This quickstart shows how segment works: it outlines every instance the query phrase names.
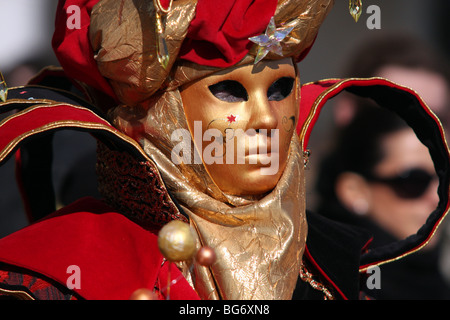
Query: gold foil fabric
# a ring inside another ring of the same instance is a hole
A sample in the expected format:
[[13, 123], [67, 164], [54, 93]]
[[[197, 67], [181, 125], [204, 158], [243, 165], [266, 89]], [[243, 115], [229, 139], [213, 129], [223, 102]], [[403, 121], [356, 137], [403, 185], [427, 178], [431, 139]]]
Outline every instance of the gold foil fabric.
[[202, 299], [290, 299], [297, 282], [301, 260], [307, 237], [307, 224], [305, 214], [305, 195], [302, 153], [298, 137], [294, 135], [292, 139], [288, 164], [276, 188], [260, 200], [251, 202], [242, 198], [243, 206], [234, 206], [213, 198], [195, 188], [174, 164], [166, 157], [148, 140], [144, 140], [144, 149], [156, 163], [166, 184], [188, 215], [192, 226], [197, 232], [197, 247], [208, 246], [214, 249], [217, 257], [216, 262], [209, 268], [198, 265], [191, 261], [181, 264], [186, 277], [197, 291]]
[[148, 98], [160, 89], [168, 76], [172, 66], [176, 60], [183, 41], [186, 35], [189, 25], [195, 14], [196, 1], [190, 0], [182, 0], [174, 1], [171, 9], [164, 18], [165, 24], [165, 30], [164, 34], [169, 56], [168, 68], [163, 67], [158, 60], [155, 9], [151, 0], [100, 0], [98, 4], [93, 8], [91, 16], [90, 37], [98, 67], [102, 75], [109, 80], [120, 101], [127, 105], [132, 106]]
[[[153, 6], [153, 1], [143, 0], [101, 0], [93, 9], [91, 16], [90, 37], [100, 72], [111, 84], [119, 99], [124, 105], [133, 106], [149, 98], [158, 91], [167, 91], [221, 69], [202, 66], [186, 61], [177, 60], [179, 51], [188, 29], [190, 22], [195, 18], [196, 0], [177, 0], [173, 2], [172, 8], [165, 18], [165, 38], [168, 48], [170, 58], [167, 69], [160, 65], [157, 55], [157, 43], [155, 10]], [[289, 57], [299, 57], [311, 47], [318, 33], [320, 26], [334, 4], [334, 0], [279, 0], [274, 18], [277, 26], [290, 26], [295, 27], [282, 43], [283, 49], [283, 57], [270, 52], [264, 59], [279, 59]], [[254, 60], [259, 46], [254, 45], [247, 56], [239, 64], [247, 64]]]

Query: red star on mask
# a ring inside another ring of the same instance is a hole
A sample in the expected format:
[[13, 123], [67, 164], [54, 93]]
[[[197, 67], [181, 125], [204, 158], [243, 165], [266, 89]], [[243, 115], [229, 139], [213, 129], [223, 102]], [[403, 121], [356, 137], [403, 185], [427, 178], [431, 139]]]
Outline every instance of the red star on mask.
[[236, 116], [235, 116], [231, 114], [231, 115], [227, 117], [229, 123], [237, 122], [236, 121]]

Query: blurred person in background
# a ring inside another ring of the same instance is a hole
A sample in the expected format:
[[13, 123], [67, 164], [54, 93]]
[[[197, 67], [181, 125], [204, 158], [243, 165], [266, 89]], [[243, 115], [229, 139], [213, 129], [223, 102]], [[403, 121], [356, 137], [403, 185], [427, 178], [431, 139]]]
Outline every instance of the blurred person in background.
[[[381, 77], [415, 90], [438, 117], [443, 125], [448, 137], [450, 118], [450, 106], [449, 102], [450, 84], [450, 66], [448, 61], [442, 53], [421, 39], [411, 34], [399, 32], [392, 32], [386, 33], [381, 31], [369, 36], [352, 50], [348, 60], [343, 63], [342, 78], [362, 78]], [[351, 121], [356, 111], [359, 98], [352, 94], [344, 92], [335, 98], [328, 114], [328, 122], [322, 125], [324, 132], [329, 132], [332, 128], [345, 126]], [[319, 137], [313, 137], [311, 148], [314, 159], [321, 159], [333, 145], [333, 141], [328, 141]], [[308, 196], [308, 205], [313, 211], [318, 201], [316, 194], [312, 189]], [[317, 176], [317, 164], [311, 164], [307, 173], [309, 180], [315, 181]], [[447, 267], [450, 271], [450, 257]]]
[[[386, 34], [382, 33], [368, 39], [353, 52], [345, 68], [344, 77], [351, 75], [355, 78], [382, 77], [412, 89], [419, 93], [425, 102], [441, 121], [448, 137], [450, 116], [449, 94], [450, 90], [450, 69], [448, 61], [444, 55], [420, 39], [411, 35], [400, 33]], [[448, 297], [436, 293], [445, 289], [450, 281], [450, 229], [446, 218], [437, 245], [428, 245], [434, 249], [424, 252], [419, 256], [414, 255], [409, 258], [382, 268], [385, 281], [383, 281], [385, 290], [380, 291], [379, 298], [420, 298], [428, 296], [429, 291], [424, 288], [439, 288], [432, 297]], [[318, 183], [318, 189], [311, 197], [316, 205], [321, 204], [322, 213], [325, 206], [332, 207], [341, 213], [344, 209], [353, 214], [341, 215], [338, 219], [354, 219], [354, 213], [362, 212], [367, 213], [368, 205], [366, 201], [352, 199], [357, 205], [350, 205], [339, 186], [346, 185], [336, 177], [349, 168], [328, 168], [327, 173], [335, 169], [334, 176], [327, 177], [324, 171], [328, 165], [333, 165], [332, 155], [324, 153], [318, 157], [327, 157], [326, 164], [309, 175]], [[434, 208], [433, 201], [424, 195], [415, 200], [398, 197], [384, 198], [374, 202], [380, 211], [385, 210], [384, 215], [392, 221], [392, 226], [388, 226], [389, 221], [384, 220], [378, 225], [392, 237], [405, 237], [418, 231], [416, 227], [420, 217], [414, 217], [414, 211], [420, 206], [429, 205], [429, 213]], [[354, 119], [359, 111], [368, 109], [360, 106], [369, 103], [350, 94], [341, 94], [336, 100], [332, 110], [334, 124], [338, 129], [343, 128], [346, 137], [337, 143], [337, 150], [347, 143], [354, 144], [350, 154], [361, 153], [357, 158], [365, 157], [363, 163], [367, 160], [369, 144], [359, 141], [354, 137], [350, 141], [351, 134], [362, 135], [367, 131], [363, 124], [355, 128]], [[394, 169], [395, 162], [409, 162], [424, 156], [416, 140], [416, 152], [412, 146], [407, 152], [406, 132], [402, 142], [399, 134], [391, 139], [392, 160], [391, 165]], [[393, 121], [392, 116], [377, 112], [364, 111], [361, 117], [367, 126], [379, 131], [380, 137], [383, 130], [388, 135], [387, 128], [393, 131], [405, 126], [401, 121]], [[428, 268], [430, 276], [435, 271], [434, 282], [428, 280], [426, 271], [422, 276], [414, 276], [413, 268], [424, 269]], [[404, 221], [395, 222], [394, 211], [403, 213]], [[409, 286], [401, 287], [411, 282], [411, 276], [415, 277], [416, 291]], [[404, 263], [406, 272], [400, 273], [389, 269], [402, 268]], [[370, 134], [373, 138], [372, 148], [377, 146], [375, 136]], [[331, 203], [324, 205], [324, 199], [332, 199]], [[375, 167], [374, 163], [365, 169], [369, 170]], [[417, 139], [413, 137], [414, 133], [410, 132], [410, 140]], [[351, 158], [347, 153], [341, 157]], [[343, 179], [343, 181], [354, 181], [354, 179]], [[368, 115], [373, 116], [372, 124]], [[447, 284], [438, 284], [446, 280]], [[404, 185], [409, 180], [405, 178]], [[364, 215], [364, 222], [368, 215]], [[379, 187], [384, 185], [378, 182]], [[371, 224], [378, 223], [372, 220]], [[352, 176], [342, 175], [348, 178]], [[406, 214], [410, 210], [410, 215]]]
[[[319, 174], [317, 186], [320, 202], [317, 212], [334, 220], [360, 226], [370, 231], [374, 237], [375, 246], [386, 245], [394, 240], [403, 239], [417, 232], [437, 205], [439, 200], [436, 192], [438, 184], [432, 160], [426, 148], [417, 138], [413, 130], [401, 119], [390, 111], [369, 105], [361, 105], [350, 123], [341, 129], [333, 151], [324, 160]], [[433, 241], [429, 242], [426, 249], [389, 264], [381, 266], [381, 288], [368, 291], [369, 296], [379, 299], [450, 299], [450, 289], [439, 269], [438, 263], [441, 244], [436, 236]]]
[[[450, 64], [444, 55], [427, 43], [412, 35], [401, 33], [380, 34], [367, 38], [365, 42], [353, 51], [342, 77], [362, 78], [381, 77], [410, 88], [416, 91], [439, 118], [445, 128], [448, 128], [450, 120]], [[353, 95], [341, 95], [334, 106], [334, 118], [337, 125], [344, 125], [350, 121], [355, 111], [355, 100]]]

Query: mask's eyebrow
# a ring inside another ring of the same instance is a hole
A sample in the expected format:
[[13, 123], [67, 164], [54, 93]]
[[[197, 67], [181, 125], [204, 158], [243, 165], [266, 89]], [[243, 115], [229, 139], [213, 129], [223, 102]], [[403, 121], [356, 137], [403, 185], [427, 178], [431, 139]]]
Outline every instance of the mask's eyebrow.
[[237, 81], [233, 80], [225, 80], [217, 83], [208, 87], [211, 93], [217, 98], [222, 101], [229, 102], [237, 102], [248, 101], [248, 94], [246, 90], [242, 84]]
[[292, 91], [294, 84], [294, 78], [290, 77], [282, 77], [274, 82], [269, 88], [267, 94], [268, 100], [271, 101], [280, 101], [284, 99], [290, 95]]

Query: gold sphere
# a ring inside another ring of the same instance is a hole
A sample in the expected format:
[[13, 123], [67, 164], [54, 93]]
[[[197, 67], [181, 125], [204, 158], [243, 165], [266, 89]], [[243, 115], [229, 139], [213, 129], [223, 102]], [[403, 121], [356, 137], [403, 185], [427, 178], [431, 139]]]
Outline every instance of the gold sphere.
[[176, 262], [189, 260], [195, 253], [196, 249], [194, 237], [189, 224], [178, 220], [173, 220], [164, 226], [160, 231], [158, 237], [158, 245], [161, 252], [166, 259], [172, 262]]

